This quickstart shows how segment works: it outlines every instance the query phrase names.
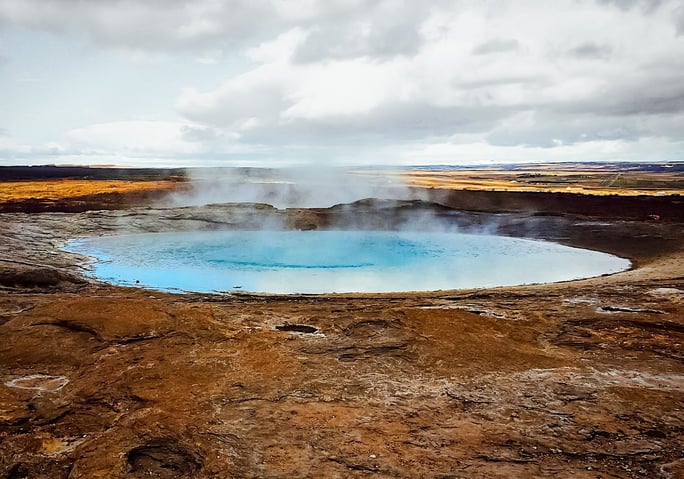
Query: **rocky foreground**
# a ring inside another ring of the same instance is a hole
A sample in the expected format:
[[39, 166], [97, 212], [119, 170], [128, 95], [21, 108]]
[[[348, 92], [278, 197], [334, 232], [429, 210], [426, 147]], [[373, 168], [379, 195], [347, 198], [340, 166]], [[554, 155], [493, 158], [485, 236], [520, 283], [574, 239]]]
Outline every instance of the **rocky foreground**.
[[[324, 210], [279, 210], [263, 205], [217, 205], [209, 207], [0, 215], [0, 478], [254, 477], [461, 477], [684, 478], [684, 223], [510, 213], [491, 215], [459, 212], [420, 202], [365, 201]], [[273, 227], [305, 229], [339, 227], [409, 227], [425, 217], [465, 229], [547, 239], [615, 253], [632, 258], [635, 269], [614, 276], [550, 285], [393, 295], [295, 296], [171, 294], [100, 284], [84, 276], [88, 259], [60, 251], [64, 241], [83, 235], [199, 229]]]

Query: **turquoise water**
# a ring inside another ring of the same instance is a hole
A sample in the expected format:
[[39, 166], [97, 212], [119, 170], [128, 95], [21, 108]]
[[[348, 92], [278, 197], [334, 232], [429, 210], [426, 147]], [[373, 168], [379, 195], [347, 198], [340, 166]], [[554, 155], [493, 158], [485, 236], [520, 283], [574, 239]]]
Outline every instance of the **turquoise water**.
[[498, 236], [449, 233], [370, 231], [214, 231], [144, 234], [87, 238], [74, 241], [67, 246], [67, 250], [95, 257], [91, 273], [99, 279], [121, 285], [140, 285], [156, 289], [206, 292], [221, 291], [241, 291], [279, 293], [380, 292], [421, 291], [499, 286], [564, 281], [618, 272], [630, 268], [629, 260], [603, 253], [568, 247], [553, 243]]

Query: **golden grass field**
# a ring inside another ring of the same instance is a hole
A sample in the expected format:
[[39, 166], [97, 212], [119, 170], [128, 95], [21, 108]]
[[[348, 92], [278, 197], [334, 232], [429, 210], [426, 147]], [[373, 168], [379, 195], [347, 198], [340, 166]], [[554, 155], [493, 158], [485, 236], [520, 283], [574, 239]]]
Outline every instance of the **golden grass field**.
[[[379, 177], [415, 188], [485, 191], [572, 193], [591, 195], [654, 196], [684, 195], [684, 175], [679, 172], [623, 171], [587, 166], [530, 165], [513, 170], [489, 169], [450, 170], [421, 169], [409, 170], [360, 170], [353, 172], [361, 177]], [[0, 203], [27, 200], [51, 200], [74, 199], [97, 195], [176, 191], [189, 183], [183, 180], [155, 179], [133, 180], [111, 179], [38, 179], [19, 181], [0, 181]]]
[[13, 201], [27, 199], [50, 199], [74, 198], [107, 193], [124, 193], [172, 189], [177, 183], [173, 181], [141, 181], [107, 180], [67, 179], [44, 180], [0, 182], [0, 202]]
[[656, 172], [648, 172], [580, 171], [576, 169], [560, 170], [535, 169], [527, 171], [481, 170], [446, 171], [424, 170], [416, 170], [408, 172], [394, 173], [403, 177], [411, 187], [499, 191], [522, 191], [526, 192], [541, 191], [559, 193], [573, 193], [597, 195], [684, 195], [684, 178], [679, 174]]

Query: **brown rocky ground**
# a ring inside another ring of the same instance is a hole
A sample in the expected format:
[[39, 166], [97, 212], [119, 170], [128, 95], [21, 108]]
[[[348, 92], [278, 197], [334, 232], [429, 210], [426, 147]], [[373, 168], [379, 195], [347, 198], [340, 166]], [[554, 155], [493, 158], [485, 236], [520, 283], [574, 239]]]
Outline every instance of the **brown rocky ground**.
[[[561, 215], [460, 213], [419, 202], [367, 202], [324, 210], [277, 210], [261, 205], [227, 205], [210, 207], [0, 215], [0, 478], [254, 477], [461, 477], [684, 478], [684, 264], [683, 223]], [[469, 229], [487, 226], [500, 233], [550, 239], [625, 255], [635, 260], [636, 269], [612, 276], [559, 284], [398, 295], [293, 296], [173, 294], [101, 284], [83, 277], [84, 259], [58, 250], [64, 241], [83, 234], [246, 227], [265, 218], [281, 221], [282, 227], [379, 226], [392, 227], [426, 213]]]

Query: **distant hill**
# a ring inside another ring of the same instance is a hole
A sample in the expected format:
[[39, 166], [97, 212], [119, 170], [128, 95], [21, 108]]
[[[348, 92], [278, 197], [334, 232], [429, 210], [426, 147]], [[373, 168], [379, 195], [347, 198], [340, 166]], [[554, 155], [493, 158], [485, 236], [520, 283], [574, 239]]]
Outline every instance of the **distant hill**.
[[[133, 168], [42, 165], [44, 166], [0, 166], [0, 181], [15, 181], [49, 179], [131, 180], [135, 181], [164, 180], [168, 179], [185, 180], [191, 175], [198, 178], [215, 178], [227, 174], [236, 174], [243, 177], [256, 178], [276, 176], [281, 172], [295, 173], [300, 170], [310, 170], [316, 167], [272, 168], [226, 167], [160, 168]], [[391, 170], [413, 171], [417, 170], [428, 171], [489, 170], [518, 171], [570, 171], [574, 170], [604, 172], [643, 172], [684, 173], [684, 162], [656, 163], [614, 163], [574, 162], [570, 163], [479, 165], [429, 165], [397, 166], [385, 165], [342, 168], [338, 167], [335, 169], [343, 170], [347, 169], [376, 171]]]
[[684, 162], [653, 163], [611, 162], [564, 162], [562, 163], [538, 163], [506, 164], [494, 165], [490, 164], [480, 165], [418, 165], [394, 167], [390, 166], [382, 167], [382, 169], [420, 170], [437, 171], [480, 170], [528, 171], [551, 170], [571, 170], [615, 172], [662, 172], [677, 173], [684, 172]]
[[16, 181], [50, 179], [77, 179], [100, 180], [120, 180], [143, 181], [176, 179], [180, 180], [186, 177], [185, 169], [181, 168], [166, 169], [152, 168], [119, 168], [76, 166], [61, 166], [47, 165], [45, 166], [0, 166], [0, 181]]

